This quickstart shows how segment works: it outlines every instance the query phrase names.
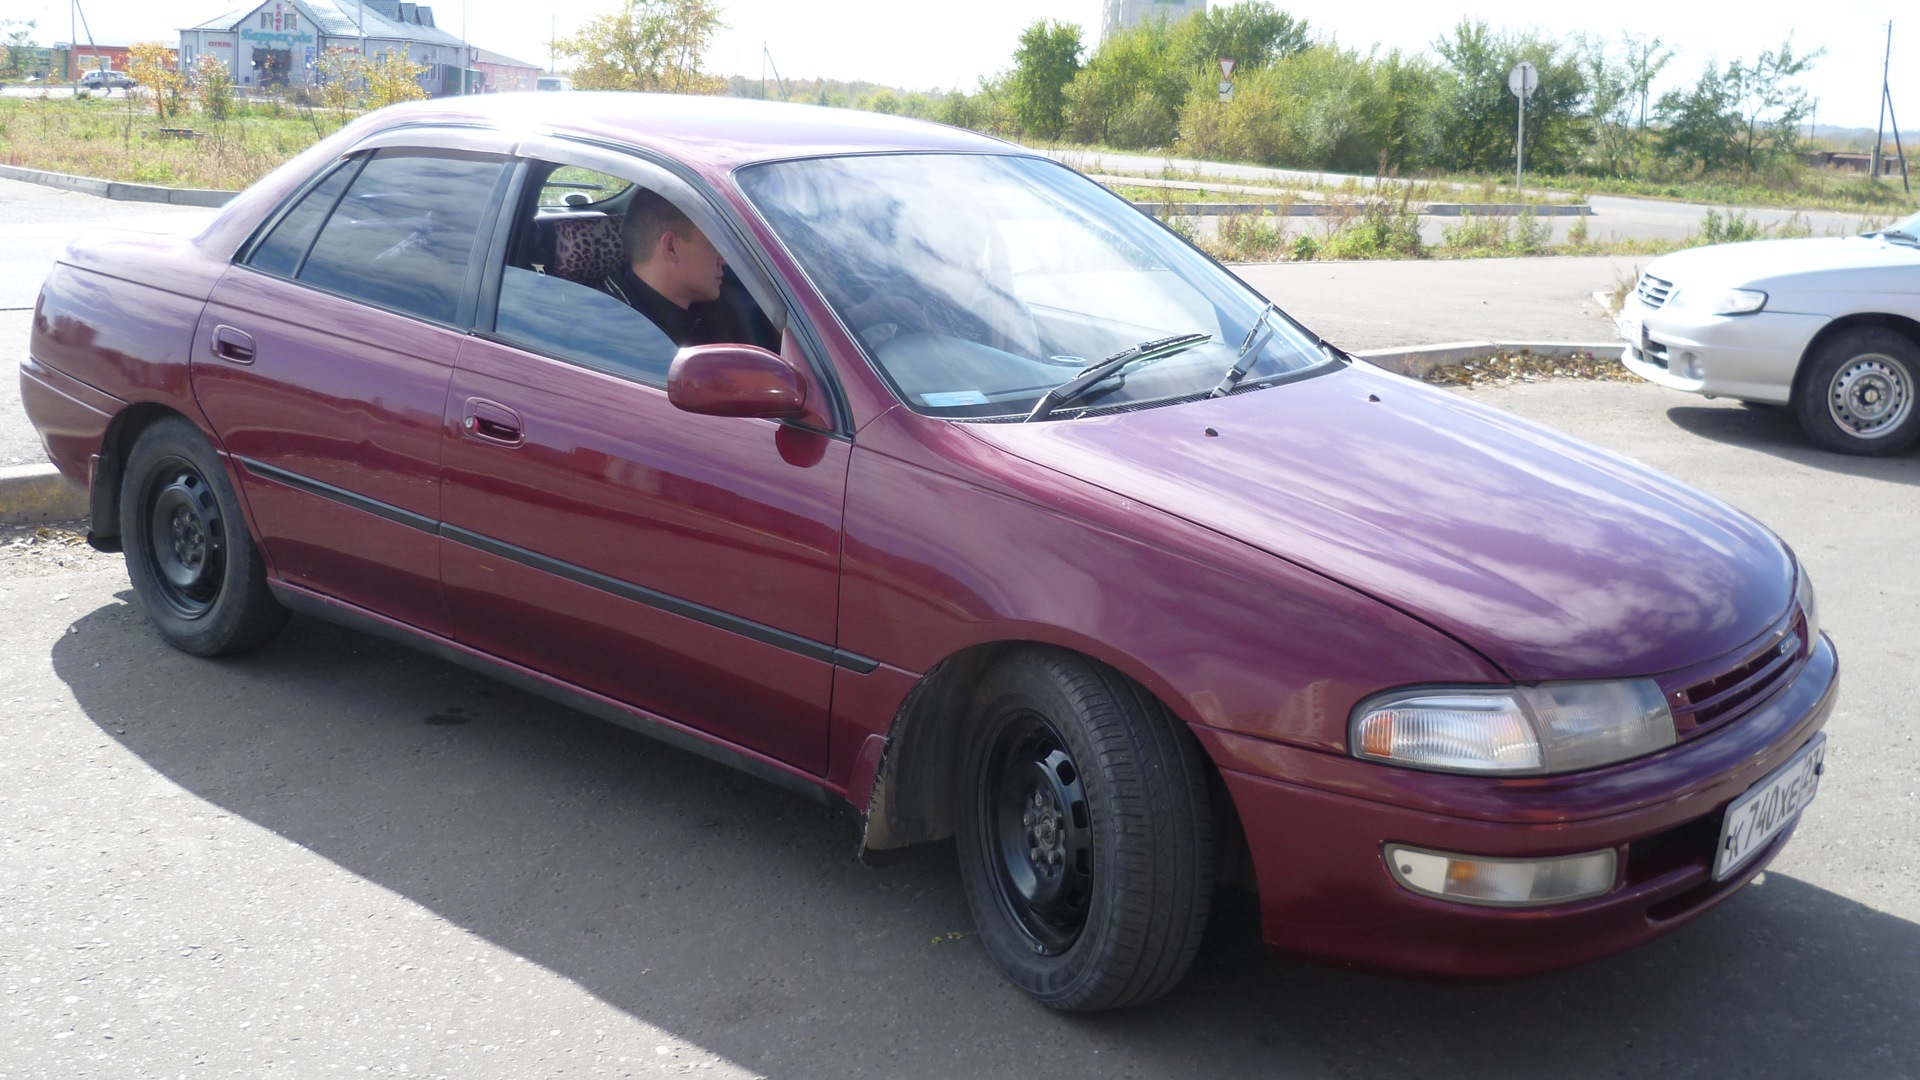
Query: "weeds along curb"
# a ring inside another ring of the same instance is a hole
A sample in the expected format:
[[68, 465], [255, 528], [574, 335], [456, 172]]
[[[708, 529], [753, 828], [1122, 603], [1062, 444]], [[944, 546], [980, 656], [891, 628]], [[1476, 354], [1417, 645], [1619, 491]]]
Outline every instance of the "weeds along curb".
[[0, 165], [0, 178], [41, 185], [114, 200], [212, 208], [223, 206], [239, 192], [209, 189], [177, 188], [106, 180], [14, 166]]
[[1619, 353], [1622, 343], [1513, 342], [1468, 341], [1421, 346], [1371, 350], [1352, 354], [1383, 369], [1412, 378], [1421, 378], [1435, 369], [1456, 366], [1499, 353], [1528, 354], [1544, 358], [1602, 357]]
[[44, 464], [0, 467], [0, 524], [31, 525], [88, 518], [90, 512], [88, 494], [85, 489], [62, 476], [52, 464]]

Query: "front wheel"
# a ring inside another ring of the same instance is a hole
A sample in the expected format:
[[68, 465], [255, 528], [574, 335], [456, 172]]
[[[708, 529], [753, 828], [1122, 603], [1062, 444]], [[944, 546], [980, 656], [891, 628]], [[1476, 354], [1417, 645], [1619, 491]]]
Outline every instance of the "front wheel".
[[1887, 455], [1905, 448], [1920, 434], [1920, 405], [1915, 404], [1920, 388], [1920, 345], [1892, 329], [1864, 326], [1838, 334], [1811, 355], [1793, 404], [1799, 421], [1808, 438], [1823, 449], [1855, 455]]
[[955, 794], [957, 845], [968, 902], [988, 953], [1011, 981], [1043, 1004], [1060, 1010], [1089, 1012], [1144, 1003], [1165, 994], [1186, 974], [1203, 936], [1212, 886], [1210, 804], [1201, 753], [1181, 724], [1141, 687], [1106, 667], [1065, 651], [1038, 650], [1010, 655], [987, 673], [976, 695]]
[[119, 499], [128, 576], [152, 624], [171, 645], [198, 656], [214, 656], [249, 650], [274, 637], [289, 614], [271, 597], [262, 560], [242, 519], [234, 489], [216, 454], [195, 426], [183, 418], [171, 417], [155, 422], [142, 433], [129, 455]]

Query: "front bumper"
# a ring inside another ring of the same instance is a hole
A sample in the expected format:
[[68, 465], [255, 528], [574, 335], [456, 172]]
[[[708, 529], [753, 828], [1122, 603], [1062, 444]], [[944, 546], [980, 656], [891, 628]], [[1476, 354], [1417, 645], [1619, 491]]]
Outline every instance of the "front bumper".
[[[1325, 755], [1215, 731], [1203, 732], [1241, 817], [1256, 871], [1265, 939], [1272, 946], [1357, 967], [1407, 974], [1473, 979], [1514, 977], [1560, 969], [1627, 949], [1673, 929], [1718, 904], [1766, 867], [1794, 831], [1789, 827], [1729, 880], [1714, 882], [1710, 871], [1726, 805], [1790, 758], [1824, 725], [1836, 697], [1838, 662], [1830, 642], [1823, 637], [1795, 678], [1764, 705], [1724, 728], [1646, 758], [1586, 773], [1519, 781], [1429, 774], [1416, 779], [1432, 794], [1415, 804], [1379, 801], [1362, 788], [1366, 772], [1327, 764]], [[1618, 867], [1613, 888], [1594, 899], [1538, 908], [1490, 908], [1424, 897], [1396, 883], [1381, 852], [1387, 842], [1493, 858], [1540, 858], [1614, 849]], [[1455, 799], [1457, 793], [1496, 791], [1499, 798]], [[1448, 811], [1464, 804], [1475, 817]]]
[[1681, 391], [1787, 405], [1799, 363], [1812, 339], [1829, 320], [1822, 316], [1763, 311], [1739, 316], [1695, 315], [1666, 308], [1649, 308], [1633, 296], [1627, 297], [1615, 329], [1626, 344], [1622, 356], [1624, 367], [1650, 381]]

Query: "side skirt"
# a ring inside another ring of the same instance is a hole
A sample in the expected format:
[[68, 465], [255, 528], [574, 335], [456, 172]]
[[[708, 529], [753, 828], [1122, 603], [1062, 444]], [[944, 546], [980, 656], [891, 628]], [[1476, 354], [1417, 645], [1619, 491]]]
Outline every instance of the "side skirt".
[[609, 722], [766, 781], [818, 804], [833, 805], [839, 800], [817, 778], [762, 755], [709, 736], [662, 717], [630, 707], [523, 667], [310, 591], [280, 582], [269, 582], [274, 597], [290, 610], [404, 645]]

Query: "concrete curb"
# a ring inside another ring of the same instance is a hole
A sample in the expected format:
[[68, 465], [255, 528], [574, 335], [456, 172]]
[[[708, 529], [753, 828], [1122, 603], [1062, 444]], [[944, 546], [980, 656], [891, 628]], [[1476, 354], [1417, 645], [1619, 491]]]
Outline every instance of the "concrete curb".
[[1469, 341], [1373, 350], [1352, 354], [1377, 366], [1401, 375], [1418, 378], [1437, 368], [1454, 366], [1497, 353], [1525, 353], [1549, 358], [1616, 355], [1622, 347], [1621, 343], [1513, 342]]
[[89, 518], [90, 513], [88, 491], [64, 477], [51, 463], [0, 468], [0, 524], [40, 524]]
[[213, 208], [223, 206], [239, 192], [208, 189], [177, 188], [106, 180], [14, 166], [0, 165], [0, 178], [41, 185], [114, 200]]

